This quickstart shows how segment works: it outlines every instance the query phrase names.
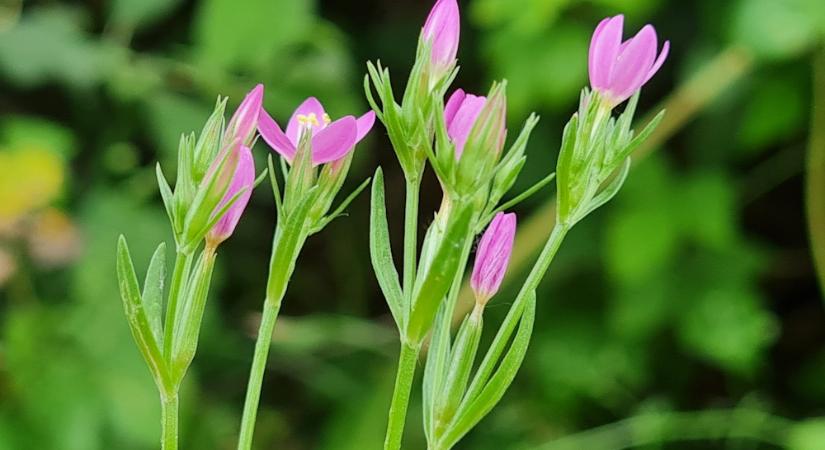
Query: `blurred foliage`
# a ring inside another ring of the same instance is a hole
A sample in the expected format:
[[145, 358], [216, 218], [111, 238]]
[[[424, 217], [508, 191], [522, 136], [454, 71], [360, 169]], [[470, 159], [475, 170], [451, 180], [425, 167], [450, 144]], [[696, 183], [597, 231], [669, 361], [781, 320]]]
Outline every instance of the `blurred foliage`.
[[[738, 47], [755, 59], [749, 72], [712, 102], [651, 157], [635, 168], [619, 198], [572, 232], [541, 289], [534, 339], [522, 372], [501, 404], [459, 447], [469, 449], [530, 448], [607, 423], [648, 425], [645, 441], [602, 440], [587, 449], [646, 444], [650, 448], [823, 448], [825, 405], [825, 319], [808, 248], [803, 212], [801, 175], [811, 107], [810, 59], [825, 34], [825, 7], [820, 0], [696, 0], [473, 0], [462, 3], [464, 15], [459, 84], [473, 91], [485, 91], [491, 79], [508, 78], [512, 127], [534, 110], [544, 117], [527, 152], [531, 159], [519, 182], [523, 189], [545, 175], [555, 160], [561, 128], [575, 106], [579, 89], [587, 83], [586, 56], [590, 32], [600, 18], [623, 11], [631, 28], [654, 22], [662, 39], [671, 39], [673, 54], [641, 98], [648, 110], [725, 48]], [[365, 58], [386, 61], [397, 80], [405, 76], [429, 2], [368, 0], [355, 9], [352, 2], [331, 0], [122, 0], [71, 2], [9, 0], [0, 2], [0, 384], [0, 450], [156, 449], [160, 415], [154, 387], [129, 336], [114, 281], [114, 247], [117, 234], [126, 233], [140, 273], [157, 243], [169, 237], [154, 179], [154, 160], [173, 165], [179, 134], [200, 128], [219, 92], [235, 103], [257, 81], [267, 85], [266, 107], [282, 119], [307, 95], [319, 96], [335, 115], [363, 112], [361, 80]], [[309, 241], [289, 291], [273, 348], [256, 442], [259, 448], [348, 450], [380, 447], [391, 387], [396, 340], [365, 253], [367, 200], [359, 198], [348, 216]], [[232, 240], [223, 248], [199, 350], [183, 396], [182, 448], [233, 449], [260, 306], [274, 215], [270, 193], [261, 188]], [[401, 173], [379, 128], [357, 154], [352, 183], [359, 182], [381, 163], [387, 174], [390, 226], [399, 229], [403, 205]], [[684, 436], [663, 425], [669, 411], [690, 411], [677, 419], [710, 440], [695, 444], [678, 443]], [[740, 407], [785, 417], [770, 441], [758, 432], [774, 429], [757, 420], [733, 420]], [[412, 405], [407, 442], [410, 448], [424, 448], [418, 406]], [[421, 214], [429, 214], [439, 201], [436, 183], [425, 184]], [[492, 300], [488, 323], [499, 320], [506, 309]], [[518, 211], [525, 218], [543, 199], [536, 197]], [[702, 411], [729, 407], [733, 416]], [[261, 165], [267, 150], [255, 148]]]

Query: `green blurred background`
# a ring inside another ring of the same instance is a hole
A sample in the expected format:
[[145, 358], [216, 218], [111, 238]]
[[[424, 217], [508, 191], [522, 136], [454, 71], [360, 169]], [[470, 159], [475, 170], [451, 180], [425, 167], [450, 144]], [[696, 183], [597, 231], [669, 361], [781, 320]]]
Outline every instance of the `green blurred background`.
[[[825, 31], [825, 4], [820, 0], [470, 0], [463, 3], [460, 87], [482, 93], [493, 79], [508, 78], [511, 130], [533, 110], [542, 115], [519, 186], [523, 189], [553, 170], [562, 126], [574, 110], [579, 90], [586, 84], [586, 55], [591, 31], [601, 17], [623, 12], [632, 31], [650, 21], [672, 45], [671, 57], [642, 94], [642, 112], [667, 107], [668, 115], [617, 198], [571, 232], [541, 288], [533, 342], [520, 374], [500, 405], [459, 445], [459, 449], [698, 449], [825, 448], [825, 385], [825, 315], [809, 239], [825, 233], [817, 208], [825, 208], [824, 161], [806, 166], [807, 153], [825, 152], [825, 59], [820, 48]], [[159, 240], [171, 240], [154, 177], [156, 159], [172, 174], [179, 134], [200, 129], [218, 94], [229, 95], [232, 108], [257, 81], [266, 84], [265, 106], [282, 121], [305, 96], [319, 96], [334, 116], [365, 112], [362, 83], [366, 60], [382, 59], [399, 87], [413, 61], [417, 34], [432, 2], [421, 0], [101, 0], [81, 2], [0, 0], [0, 443], [0, 450], [157, 449], [160, 412], [156, 390], [129, 334], [114, 278], [115, 237], [124, 232], [141, 271]], [[277, 329], [259, 417], [256, 448], [352, 450], [381, 448], [398, 340], [371, 270], [367, 248], [368, 197], [359, 197], [346, 216], [309, 240], [290, 286]], [[222, 247], [198, 353], [182, 393], [182, 449], [233, 449], [265, 281], [274, 217], [273, 199], [263, 184], [233, 238]], [[353, 188], [381, 164], [386, 173], [391, 230], [398, 245], [403, 205], [403, 178], [381, 125], [357, 151], [349, 183]], [[552, 225], [547, 205], [554, 195], [547, 189], [518, 208], [521, 229], [512, 277], [519, 280]], [[411, 405], [406, 448], [424, 448], [419, 405]], [[422, 196], [422, 228], [441, 199], [436, 181], [428, 177]], [[489, 305], [486, 322], [493, 329], [514, 293], [511, 285]], [[260, 143], [255, 152], [261, 168], [268, 150]], [[806, 218], [806, 181], [812, 214]]]

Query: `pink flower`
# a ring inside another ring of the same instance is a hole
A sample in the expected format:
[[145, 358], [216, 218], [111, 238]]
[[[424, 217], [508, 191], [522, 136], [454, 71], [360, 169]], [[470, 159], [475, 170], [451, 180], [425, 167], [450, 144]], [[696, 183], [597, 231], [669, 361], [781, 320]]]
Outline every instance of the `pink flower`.
[[601, 21], [595, 30], [592, 38], [589, 53], [589, 75], [592, 88], [606, 97], [611, 106], [616, 106], [635, 94], [661, 67], [669, 51], [669, 41], [665, 41], [661, 53], [657, 56], [658, 45], [656, 32], [653, 26], [645, 25], [632, 39], [622, 42], [623, 16], [619, 15]]
[[431, 10], [422, 31], [422, 35], [425, 40], [431, 43], [431, 62], [437, 77], [451, 68], [455, 63], [459, 43], [460, 29], [460, 19], [459, 8], [456, 0], [438, 0]]
[[295, 111], [289, 121], [285, 133], [265, 110], [261, 108], [258, 123], [258, 130], [269, 146], [291, 163], [294, 158], [303, 132], [311, 133], [312, 153], [313, 166], [339, 160], [348, 154], [354, 147], [372, 128], [375, 118], [374, 112], [370, 111], [357, 119], [353, 116], [346, 116], [333, 122], [326, 113], [320, 102], [315, 97], [310, 97], [301, 104]]
[[222, 200], [217, 207], [218, 210], [222, 209], [232, 198], [242, 190], [246, 188], [213, 227], [209, 232], [206, 239], [211, 245], [216, 246], [232, 235], [247, 205], [251, 195], [255, 179], [255, 170], [254, 161], [250, 149], [244, 145], [240, 145], [237, 150], [238, 154], [238, 161], [232, 179]]
[[264, 88], [262, 84], [258, 84], [248, 93], [235, 112], [227, 125], [224, 141], [228, 142], [237, 137], [241, 143], [247, 145], [251, 144], [256, 130], [259, 112], [262, 108], [262, 103], [264, 92]]
[[517, 218], [513, 212], [507, 214], [500, 212], [494, 218], [483, 235], [478, 246], [471, 281], [471, 286], [479, 302], [487, 302], [498, 290], [504, 277], [512, 251], [516, 229]]
[[461, 89], [457, 89], [450, 97], [445, 107], [444, 114], [447, 129], [447, 133], [455, 146], [455, 156], [458, 161], [463, 151], [466, 143], [473, 127], [487, 101], [487, 97], [467, 94]]

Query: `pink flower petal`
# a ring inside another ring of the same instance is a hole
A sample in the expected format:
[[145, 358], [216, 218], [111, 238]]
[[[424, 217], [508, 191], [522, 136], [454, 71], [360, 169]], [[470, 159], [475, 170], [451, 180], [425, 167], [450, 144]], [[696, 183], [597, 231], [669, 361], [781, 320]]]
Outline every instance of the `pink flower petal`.
[[352, 116], [346, 116], [330, 124], [325, 128], [317, 133], [312, 140], [312, 156], [313, 164], [317, 165], [330, 162], [335, 161], [343, 157], [353, 149], [356, 142], [358, 131], [357, 120]]
[[471, 131], [478, 117], [485, 105], [487, 100], [485, 96], [478, 96], [470, 94], [466, 94], [465, 98], [456, 112], [448, 128], [448, 135], [452, 140], [456, 148], [455, 153], [456, 159], [460, 158]]
[[459, 88], [450, 96], [444, 110], [444, 117], [448, 129], [466, 96], [465, 91]]
[[258, 121], [258, 130], [265, 142], [274, 150], [291, 163], [296, 153], [296, 147], [283, 132], [275, 121], [264, 109], [260, 109]]
[[220, 243], [232, 235], [250, 199], [255, 179], [255, 170], [254, 161], [251, 151], [248, 147], [241, 145], [238, 150], [239, 159], [229, 186], [223, 198], [218, 207], [218, 210], [222, 208], [237, 194], [245, 189], [213, 227], [210, 231], [208, 240], [216, 243]]
[[647, 83], [652, 77], [660, 69], [669, 53], [670, 44], [668, 40], [663, 45], [662, 49], [656, 61], [648, 72], [648, 73], [642, 84]]
[[257, 122], [260, 109], [261, 111], [264, 92], [264, 85], [258, 84], [247, 94], [233, 115], [227, 127], [228, 138], [237, 137], [243, 142], [251, 142]]
[[459, 43], [460, 31], [460, 14], [458, 5], [456, 0], [438, 0], [431, 10], [422, 31], [424, 38], [432, 41], [431, 59], [433, 63], [439, 66], [448, 66], [455, 60], [457, 53]]
[[369, 111], [357, 119], [357, 130], [356, 143], [361, 141], [372, 128], [374, 124], [375, 120], [375, 114], [373, 111]]
[[591, 86], [595, 89], [605, 89], [608, 87], [610, 80], [622, 41], [623, 19], [623, 15], [619, 15], [609, 19], [607, 22], [602, 21], [593, 36], [589, 54], [589, 71]]
[[326, 113], [320, 102], [314, 97], [309, 97], [295, 110], [287, 125], [286, 134], [293, 146], [297, 148], [300, 138], [300, 133], [303, 126], [299, 120], [299, 116], [307, 116], [314, 115], [319, 125], [317, 126], [312, 126], [313, 137], [319, 131], [325, 127], [324, 118]]
[[652, 26], [646, 24], [618, 55], [610, 81], [610, 91], [615, 102], [620, 103], [628, 98], [640, 88], [643, 83], [656, 56], [656, 35]]

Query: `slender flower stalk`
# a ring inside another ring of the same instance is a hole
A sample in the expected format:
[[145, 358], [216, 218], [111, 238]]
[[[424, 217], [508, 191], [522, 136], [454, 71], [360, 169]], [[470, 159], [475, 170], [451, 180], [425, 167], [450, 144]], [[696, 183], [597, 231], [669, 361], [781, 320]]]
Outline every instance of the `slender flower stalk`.
[[499, 289], [507, 269], [512, 251], [515, 236], [517, 219], [514, 213], [507, 214], [500, 212], [494, 218], [483, 235], [479, 243], [474, 266], [470, 282], [478, 304], [484, 305]]
[[611, 108], [625, 101], [641, 88], [660, 68], [668, 55], [670, 44], [666, 40], [657, 58], [657, 35], [653, 26], [645, 25], [634, 37], [623, 42], [622, 37], [624, 15], [619, 15], [603, 19], [596, 28], [592, 37], [589, 52], [588, 65], [591, 87], [602, 94]]
[[261, 109], [258, 115], [258, 129], [265, 142], [289, 164], [282, 198], [270, 158], [270, 176], [275, 193], [278, 221], [274, 232], [267, 284], [261, 320], [256, 341], [244, 405], [238, 443], [238, 450], [250, 450], [253, 443], [255, 424], [272, 336], [285, 293], [304, 243], [310, 235], [320, 230], [335, 217], [366, 184], [365, 183], [345, 200], [335, 211], [328, 215], [331, 204], [340, 189], [347, 174], [354, 147], [372, 128], [376, 115], [371, 111], [357, 118], [348, 116], [332, 121], [317, 98], [310, 97], [297, 108], [288, 122], [285, 132], [265, 110]]

